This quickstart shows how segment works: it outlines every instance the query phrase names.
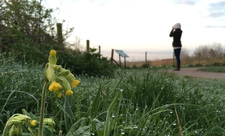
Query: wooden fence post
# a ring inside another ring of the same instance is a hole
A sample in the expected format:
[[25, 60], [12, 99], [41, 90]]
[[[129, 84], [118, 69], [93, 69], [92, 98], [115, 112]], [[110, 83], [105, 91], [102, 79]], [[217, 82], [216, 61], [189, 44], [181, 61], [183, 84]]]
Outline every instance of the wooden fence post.
[[111, 54], [111, 58], [110, 59], [112, 65], [113, 63], [114, 57], [113, 59], [114, 53], [114, 49], [112, 49]]
[[98, 51], [101, 56], [101, 46], [99, 44], [98, 49], [100, 51]]
[[145, 64], [147, 64], [147, 52], [145, 52]]
[[121, 56], [119, 54], [119, 64], [121, 68]]
[[124, 65], [126, 69], [126, 57], [124, 57]]
[[86, 40], [86, 52], [89, 52], [90, 45], [89, 40]]
[[62, 24], [60, 23], [58, 23], [56, 24], [57, 28], [57, 32], [58, 44], [62, 44], [63, 42], [62, 29]]

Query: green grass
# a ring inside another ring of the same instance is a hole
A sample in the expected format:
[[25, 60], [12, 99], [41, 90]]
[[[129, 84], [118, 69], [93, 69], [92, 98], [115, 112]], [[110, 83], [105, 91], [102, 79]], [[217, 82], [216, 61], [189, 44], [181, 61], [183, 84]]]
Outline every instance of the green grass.
[[225, 66], [211, 66], [207, 67], [202, 67], [197, 70], [203, 71], [212, 72], [214, 72], [225, 73]]
[[[74, 94], [70, 98], [70, 104], [75, 118], [70, 120], [74, 123], [66, 133], [65, 127], [63, 99], [58, 99], [53, 93], [47, 92], [46, 107], [45, 117], [52, 117], [56, 123], [54, 135], [57, 135], [61, 129], [64, 135], [96, 135], [101, 136], [105, 135], [116, 136], [143, 136], [150, 135], [152, 136], [179, 135], [179, 125], [177, 121], [178, 116], [182, 129], [182, 133], [186, 136], [200, 136], [223, 135], [225, 132], [225, 106], [224, 108], [225, 85], [224, 81], [220, 80], [193, 79], [191, 78], [177, 77], [155, 68], [148, 68], [144, 69], [118, 69], [115, 74], [115, 78], [99, 77], [89, 77], [85, 75], [77, 77], [81, 82], [74, 90]], [[12, 58], [5, 58], [1, 61], [0, 74], [0, 133], [1, 135], [5, 123], [9, 117], [16, 113], [22, 113], [22, 108], [35, 116], [39, 116], [40, 101], [41, 95], [41, 91], [43, 84], [43, 66], [37, 65], [24, 65], [14, 62]], [[24, 130], [24, 134], [29, 132]]]

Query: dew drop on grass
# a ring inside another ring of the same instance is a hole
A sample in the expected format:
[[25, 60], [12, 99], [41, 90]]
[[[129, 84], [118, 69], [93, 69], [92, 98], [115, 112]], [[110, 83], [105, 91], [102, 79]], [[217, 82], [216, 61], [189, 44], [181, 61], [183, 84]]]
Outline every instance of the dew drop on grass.
[[113, 113], [112, 118], [115, 118], [115, 115]]
[[120, 89], [121, 92], [123, 92], [123, 89]]
[[220, 113], [220, 111], [218, 110], [215, 112]]
[[132, 127], [135, 129], [136, 129], [139, 127], [137, 126]]
[[93, 136], [96, 134], [92, 133], [90, 134]]

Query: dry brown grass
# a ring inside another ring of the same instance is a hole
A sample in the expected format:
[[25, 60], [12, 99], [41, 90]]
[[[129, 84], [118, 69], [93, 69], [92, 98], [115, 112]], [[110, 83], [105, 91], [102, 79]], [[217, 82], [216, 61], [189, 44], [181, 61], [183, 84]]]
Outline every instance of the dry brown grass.
[[157, 66], [164, 65], [168, 66], [173, 64], [173, 60], [171, 59], [165, 59], [161, 60], [157, 60], [151, 61], [147, 61], [147, 63], [145, 61], [133, 62], [128, 62], [127, 61], [126, 66], [130, 67], [137, 66], [135, 67], [140, 67], [144, 65], [145, 64], [148, 64], [152, 66]]
[[[145, 64], [148, 64], [152, 66], [170, 66], [175, 65], [176, 61], [174, 58], [174, 60], [172, 59], [163, 59], [161, 60], [147, 61], [147, 63], [145, 61], [133, 62], [126, 62], [126, 66], [129, 67], [134, 67], [132, 66], [140, 67], [144, 65]], [[191, 59], [184, 59], [182, 60], [181, 58], [181, 65], [186, 66], [201, 64], [202, 65], [208, 65], [216, 63], [220, 63], [221, 64], [225, 63], [225, 60], [218, 60], [214, 59], [208, 60], [203, 60], [199, 61], [201, 60]]]

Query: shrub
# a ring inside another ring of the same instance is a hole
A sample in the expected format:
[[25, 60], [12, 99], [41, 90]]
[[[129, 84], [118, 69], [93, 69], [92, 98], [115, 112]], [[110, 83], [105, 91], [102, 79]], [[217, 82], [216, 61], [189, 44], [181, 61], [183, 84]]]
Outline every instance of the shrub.
[[78, 75], [82, 75], [81, 74], [90, 76], [94, 76], [98, 77], [105, 76], [110, 77], [114, 75], [114, 72], [115, 66], [110, 64], [109, 60], [107, 60], [107, 58], [102, 56], [101, 54], [94, 52], [97, 50], [93, 48], [88, 52], [81, 52], [67, 49], [66, 52], [59, 52], [59, 55], [61, 59], [59, 60], [61, 65], [63, 65], [68, 68], [74, 73]]
[[146, 68], [150, 67], [150, 64], [148, 63], [146, 63], [141, 66], [142, 68]]
[[201, 64], [196, 64], [193, 66], [198, 67], [204, 66]]

